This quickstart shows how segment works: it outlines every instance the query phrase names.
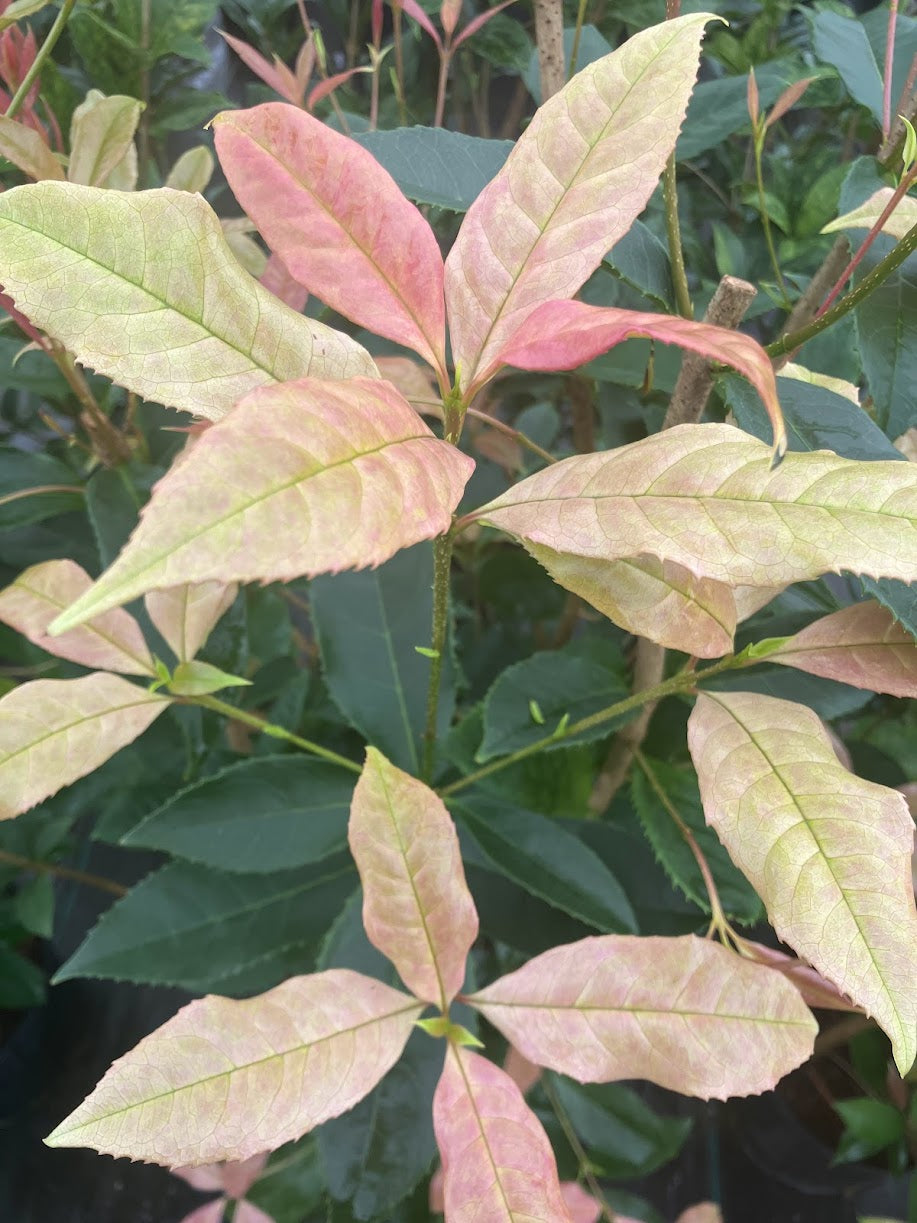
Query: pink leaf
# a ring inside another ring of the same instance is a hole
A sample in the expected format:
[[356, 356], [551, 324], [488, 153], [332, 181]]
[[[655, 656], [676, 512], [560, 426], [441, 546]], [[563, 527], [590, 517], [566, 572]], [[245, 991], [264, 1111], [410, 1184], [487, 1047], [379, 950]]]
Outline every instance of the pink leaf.
[[[602, 1207], [578, 1182], [568, 1181], [560, 1183], [561, 1194], [568, 1211], [572, 1223], [598, 1223], [602, 1214]], [[616, 1213], [615, 1217], [616, 1223], [621, 1223], [621, 1215]]]
[[233, 1223], [275, 1223], [273, 1216], [270, 1216], [250, 1202], [242, 1200], [238, 1203], [233, 1218]]
[[174, 1167], [170, 1169], [173, 1175], [181, 1179], [194, 1188], [203, 1192], [221, 1192], [223, 1188], [223, 1164], [203, 1164], [193, 1167]]
[[303, 101], [304, 89], [301, 84], [275, 56], [275, 64], [271, 63], [249, 44], [223, 31], [218, 31], [223, 38], [252, 72], [289, 102], [295, 105], [301, 105]]
[[168, 699], [152, 693], [112, 674], [97, 672], [75, 680], [39, 680], [16, 687], [0, 701], [0, 819], [18, 815], [98, 767], [143, 732], [169, 704]]
[[589, 65], [540, 108], [503, 167], [468, 211], [446, 265], [446, 294], [454, 357], [463, 389], [471, 393], [497, 370], [500, 352], [542, 302], [573, 296], [644, 207], [675, 144], [696, 74], [700, 40], [708, 14], [693, 14], [638, 33], [619, 50]]
[[133, 616], [120, 609], [105, 614], [59, 637], [50, 637], [46, 631], [53, 619], [92, 586], [92, 580], [79, 565], [69, 560], [53, 560], [33, 566], [21, 574], [14, 583], [0, 593], [0, 620], [10, 625], [35, 644], [53, 654], [88, 667], [137, 675], [155, 675], [154, 663], [139, 626]]
[[694, 1206], [681, 1213], [675, 1223], [723, 1223], [721, 1210], [715, 1203], [705, 1202]]
[[850, 606], [820, 619], [789, 639], [775, 652], [767, 656], [769, 661], [840, 681], [857, 687], [902, 697], [917, 698], [917, 641], [884, 607], [872, 600]]
[[415, 349], [438, 370], [444, 366], [443, 262], [435, 236], [418, 209], [404, 197], [390, 176], [368, 151], [305, 113], [280, 104], [266, 104], [250, 110], [223, 112], [214, 121], [215, 142], [221, 163], [236, 196], [273, 251], [281, 256], [294, 277], [327, 304], [369, 330]]
[[389, 382], [356, 378], [345, 382], [308, 379], [263, 389], [245, 398], [227, 418], [208, 430], [158, 484], [138, 526], [120, 556], [89, 592], [55, 622], [54, 631], [61, 631], [150, 590], [198, 581], [271, 581], [380, 564], [400, 549], [445, 532], [474, 462], [435, 436]]
[[180, 1223], [223, 1223], [226, 1203], [226, 1199], [221, 1197], [199, 1207], [186, 1216]]
[[377, 367], [381, 376], [392, 383], [400, 392], [421, 413], [442, 419], [442, 400], [429, 367], [413, 358], [405, 356], [381, 356], [376, 359]]
[[390, 0], [392, 7], [400, 8], [421, 26], [433, 40], [438, 49], [442, 52], [442, 43], [439, 33], [426, 13], [417, 0]]
[[246, 1160], [240, 1161], [231, 1161], [223, 1164], [221, 1168], [223, 1184], [227, 1194], [233, 1199], [242, 1199], [258, 1180], [266, 1165], [270, 1152], [264, 1151]]
[[786, 451], [785, 429], [777, 395], [775, 379], [770, 359], [757, 342], [737, 331], [666, 315], [591, 306], [577, 301], [551, 301], [539, 307], [527, 320], [524, 328], [509, 339], [496, 355], [497, 362], [532, 370], [558, 370], [575, 368], [629, 338], [642, 337], [678, 346], [736, 369], [752, 382], [759, 393], [770, 417], [777, 453], [781, 455]]
[[317, 84], [310, 94], [307, 103], [307, 109], [311, 113], [317, 104], [354, 75], [367, 72], [367, 68], [363, 66], [346, 70], [328, 77]]
[[496, 14], [517, 0], [503, 0], [503, 2], [479, 14], [470, 21], [455, 40], [453, 46], [453, 51], [476, 33]]
[[698, 774], [705, 814], [735, 863], [762, 898], [778, 937], [875, 1018], [890, 1037], [898, 1069], [906, 1074], [917, 1052], [917, 975], [914, 971], [917, 922], [911, 876], [914, 825], [901, 794], [852, 775], [839, 763], [822, 723], [810, 709], [793, 703], [751, 693], [701, 693], [689, 722], [689, 746]]
[[549, 950], [471, 997], [469, 1001], [530, 1060], [586, 1083], [641, 1078], [686, 1094], [719, 1099], [767, 1090], [811, 1054], [817, 1025], [795, 988], [774, 972], [741, 957], [718, 944], [692, 936], [672, 937], [596, 936]]
[[261, 285], [289, 307], [299, 313], [304, 309], [308, 298], [308, 291], [294, 279], [282, 259], [278, 255], [271, 253], [260, 279]]
[[462, 11], [462, 0], [441, 0], [439, 16], [442, 25], [448, 40], [451, 39]]
[[903, 462], [872, 462], [865, 481], [862, 464], [824, 451], [788, 454], [779, 468], [772, 471], [770, 448], [729, 425], [682, 425], [612, 452], [570, 457], [524, 480], [469, 517], [508, 531], [527, 545], [543, 545], [566, 554], [616, 561], [642, 552], [677, 563], [691, 572], [733, 586], [771, 587], [841, 570], [911, 581], [917, 568], [917, 466]]
[[102, 1152], [169, 1165], [243, 1159], [297, 1138], [328, 1119], [347, 1111], [367, 1094], [399, 1058], [423, 1004], [375, 980], [348, 970], [332, 970], [311, 976], [293, 978], [262, 995], [241, 1001], [212, 996], [192, 1002], [113, 1065], [93, 1093], [45, 1141], [52, 1146], [90, 1146]]
[[445, 1011], [464, 982], [467, 954], [478, 933], [478, 918], [465, 878], [455, 827], [442, 801], [426, 785], [393, 766], [380, 752], [370, 746], [353, 798], [349, 827], [349, 844], [363, 883], [363, 920], [369, 940], [392, 961], [411, 992]]
[[516, 1084], [524, 1096], [539, 1080], [543, 1070], [523, 1056], [511, 1043], [507, 1049], [503, 1067], [504, 1071]]
[[436, 1138], [443, 1164], [445, 1216], [449, 1223], [561, 1223], [572, 1223], [561, 1193], [554, 1154], [539, 1121], [529, 1109], [515, 1083], [495, 1065], [467, 1049], [450, 1045], [434, 1098], [433, 1115]]
[[826, 1009], [849, 1012], [856, 1012], [862, 1009], [855, 1005], [833, 985], [827, 981], [814, 969], [800, 960], [783, 952], [745, 938], [743, 942], [743, 949], [750, 951], [754, 959], [780, 972], [796, 986], [808, 1006], [814, 1009]]
[[781, 94], [767, 118], [764, 128], [769, 128], [793, 108], [800, 99], [809, 85], [816, 78], [803, 78], [793, 83]]
[[0, 114], [0, 155], [8, 159], [29, 177], [35, 180], [64, 180], [66, 176], [60, 161], [55, 157], [42, 133], [16, 120]]
[[181, 662], [192, 660], [205, 643], [213, 627], [234, 601], [237, 593], [237, 585], [210, 581], [152, 591], [145, 596], [146, 609], [153, 623]]

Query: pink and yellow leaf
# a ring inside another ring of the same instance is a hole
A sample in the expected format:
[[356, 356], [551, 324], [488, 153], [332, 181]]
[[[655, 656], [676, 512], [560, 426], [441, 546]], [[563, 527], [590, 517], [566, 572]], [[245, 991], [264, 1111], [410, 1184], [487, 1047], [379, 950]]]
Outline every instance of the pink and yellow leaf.
[[235, 600], [238, 588], [234, 583], [227, 584], [211, 581], [184, 585], [149, 592], [145, 597], [145, 606], [153, 623], [181, 663], [192, 660], [205, 643], [216, 623]]

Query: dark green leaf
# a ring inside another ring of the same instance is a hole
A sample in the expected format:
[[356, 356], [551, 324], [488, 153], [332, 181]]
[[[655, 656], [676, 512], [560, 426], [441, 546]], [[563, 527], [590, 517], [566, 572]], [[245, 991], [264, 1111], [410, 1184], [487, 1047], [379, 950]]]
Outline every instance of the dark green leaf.
[[[877, 421], [891, 438], [896, 438], [917, 423], [917, 407], [913, 390], [917, 376], [917, 256], [911, 256], [876, 289], [854, 312], [858, 343], [868, 387], [874, 402]], [[859, 283], [894, 246], [892, 238], [880, 235], [860, 265], [854, 280]]]
[[3, 390], [18, 389], [31, 392], [43, 398], [58, 402], [66, 400], [71, 393], [63, 376], [46, 353], [36, 351], [22, 352], [27, 341], [5, 334], [0, 336], [0, 386]]
[[[685, 121], [676, 149], [678, 161], [691, 160], [703, 152], [721, 144], [732, 134], [750, 127], [747, 105], [747, 74], [702, 82], [694, 88]], [[756, 70], [756, 79], [762, 108], [769, 108], [786, 87], [802, 75], [793, 63], [775, 61]]]
[[420, 126], [356, 134], [354, 138], [368, 150], [392, 176], [406, 196], [419, 204], [430, 204], [458, 212], [465, 212], [502, 166], [513, 146], [513, 141], [484, 139], [441, 128], [425, 128]]
[[691, 900], [706, 912], [710, 912], [710, 903], [699, 867], [669, 808], [676, 814], [692, 833], [711, 870], [723, 906], [728, 916], [748, 925], [763, 917], [763, 903], [734, 865], [713, 831], [706, 826], [696, 775], [692, 771], [644, 757], [651, 778], [639, 767], [635, 767], [632, 780], [633, 803], [657, 858], [674, 884]]
[[814, 50], [818, 59], [836, 68], [850, 95], [854, 100], [869, 109], [877, 121], [881, 124], [883, 104], [883, 81], [881, 72], [863, 24], [855, 18], [831, 11], [816, 13], [812, 19]]
[[[0, 498], [29, 489], [49, 485], [61, 485], [78, 488], [82, 483], [72, 469], [62, 462], [47, 454], [26, 452], [12, 447], [0, 447]], [[81, 492], [50, 492], [21, 497], [0, 505], [0, 531], [35, 523], [70, 511], [81, 510], [86, 500]]]
[[215, 992], [237, 997], [262, 992], [292, 975], [311, 971], [320, 942], [357, 881], [348, 854], [314, 866], [270, 875], [240, 875], [184, 863], [170, 864], [147, 877], [104, 915], [75, 954], [59, 969], [55, 981], [84, 976], [181, 986], [197, 993]]
[[246, 1199], [268, 1214], [275, 1223], [304, 1223], [306, 1213], [318, 1209], [324, 1195], [324, 1179], [316, 1136], [311, 1134], [295, 1143], [287, 1145], [275, 1151], [256, 1183], [246, 1195]]
[[509, 14], [501, 12], [494, 15], [469, 40], [462, 44], [462, 50], [466, 49], [500, 69], [516, 74], [524, 73], [530, 62], [532, 54], [532, 40], [522, 25]]
[[[355, 728], [395, 764], [415, 774], [419, 773], [431, 661], [416, 651], [415, 646], [429, 646], [432, 620], [432, 547], [427, 543], [402, 551], [380, 568], [317, 578], [310, 585], [312, 617], [320, 647], [325, 678], [334, 701]], [[438, 726], [442, 736], [450, 723], [454, 701], [451, 658], [444, 658]]]
[[899, 581], [887, 579], [879, 580], [864, 577], [860, 579], [865, 594], [879, 600], [910, 633], [917, 637], [917, 583], [907, 584]]
[[905, 1135], [905, 1117], [899, 1109], [883, 1101], [869, 1098], [835, 1101], [834, 1106], [844, 1120], [845, 1128], [839, 1141], [834, 1163], [852, 1162], [865, 1159], [900, 1141]]
[[46, 979], [44, 973], [32, 962], [6, 945], [0, 943], [0, 1010], [18, 1010], [42, 1005], [46, 995]]
[[714, 690], [755, 692], [808, 705], [823, 719], [832, 720], [859, 710], [873, 698], [871, 692], [832, 680], [784, 667], [764, 664], [741, 674], [734, 673], [713, 677], [707, 686]]
[[14, 902], [14, 911], [16, 919], [23, 929], [42, 938], [50, 939], [53, 931], [54, 901], [54, 893], [52, 877], [47, 872], [38, 875], [23, 885], [16, 894]]
[[470, 860], [472, 853], [482, 864], [489, 861], [465, 833], [462, 839], [466, 878], [478, 912], [482, 931], [491, 939], [501, 942], [528, 956], [534, 956], [558, 944], [573, 942], [596, 933], [594, 929], [537, 898], [524, 888], [513, 883], [504, 875]]
[[137, 463], [130, 464], [113, 469], [101, 468], [94, 473], [87, 486], [87, 506], [90, 520], [96, 539], [102, 567], [109, 566], [121, 550], [137, 523], [140, 510], [148, 499], [151, 487], [162, 473], [160, 469]]
[[668, 253], [665, 247], [646, 225], [638, 220], [633, 223], [627, 234], [617, 242], [604, 261], [615, 276], [621, 279], [665, 310], [672, 312], [674, 297]]
[[320, 861], [346, 846], [347, 824], [354, 785], [353, 776], [336, 766], [301, 756], [274, 756], [245, 760], [182, 790], [146, 818], [122, 840], [125, 845], [157, 849], [222, 870], [250, 873], [275, 871]]

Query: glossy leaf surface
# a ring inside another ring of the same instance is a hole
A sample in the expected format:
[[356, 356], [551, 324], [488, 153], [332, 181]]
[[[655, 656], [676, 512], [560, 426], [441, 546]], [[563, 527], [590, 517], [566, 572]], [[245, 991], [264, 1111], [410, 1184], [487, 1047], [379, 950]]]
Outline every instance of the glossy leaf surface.
[[700, 40], [708, 14], [693, 14], [638, 33], [618, 51], [588, 66], [540, 108], [504, 166], [470, 208], [446, 264], [446, 296], [453, 350], [464, 390], [481, 383], [497, 368], [500, 351], [541, 303], [573, 296], [645, 206], [675, 143], [695, 78]]
[[771, 470], [770, 449], [727, 425], [682, 425], [615, 451], [568, 458], [526, 479], [472, 516], [531, 543], [576, 555], [611, 560], [646, 551], [729, 585], [769, 586], [810, 579], [839, 569], [910, 580], [917, 569], [917, 472], [911, 463], [870, 463], [866, 480], [862, 464], [824, 453], [788, 454], [778, 469]]
[[587, 1083], [640, 1077], [685, 1094], [717, 1099], [765, 1091], [811, 1054], [817, 1025], [794, 987], [771, 971], [738, 957], [720, 945], [691, 936], [672, 938], [607, 935], [583, 940], [548, 951], [468, 999], [530, 1060]]
[[443, 262], [435, 236], [426, 220], [369, 152], [300, 109], [280, 103], [268, 103], [250, 110], [222, 112], [213, 122], [215, 140], [222, 167], [239, 202], [295, 279], [337, 311], [373, 332], [415, 349], [434, 367], [444, 366]]
[[15, 628], [35, 644], [51, 653], [89, 667], [129, 674], [150, 676], [154, 674], [154, 664], [140, 628], [133, 616], [121, 609], [108, 612], [61, 636], [51, 638], [47, 632], [49, 624], [92, 585], [92, 579], [79, 565], [69, 560], [54, 560], [33, 566], [20, 575], [15, 582], [0, 593], [0, 620]]
[[189, 583], [148, 593], [145, 598], [145, 605], [151, 620], [181, 662], [191, 661], [206, 641], [215, 624], [234, 601], [237, 593], [237, 585], [212, 581], [201, 583]]
[[218, 421], [241, 397], [258, 386], [304, 377], [343, 378], [374, 373], [373, 361], [354, 341], [283, 306], [238, 266], [215, 215], [201, 197], [165, 188], [132, 194], [68, 184], [46, 182], [6, 191], [0, 200], [0, 282], [29, 320], [65, 344], [78, 360], [145, 398]]
[[98, 671], [77, 680], [38, 680], [16, 687], [0, 701], [0, 819], [15, 816], [92, 771], [141, 734], [169, 704], [168, 699], [148, 691], [114, 675]]
[[512, 1079], [491, 1062], [469, 1050], [450, 1046], [434, 1100], [433, 1122], [443, 1166], [443, 1193], [445, 1214], [450, 1223], [554, 1223], [571, 1223], [561, 1192], [555, 1159], [546, 1135]]
[[478, 933], [477, 914], [466, 884], [455, 827], [441, 800], [426, 785], [391, 765], [379, 751], [369, 747], [365, 766], [354, 793], [348, 838], [364, 887], [363, 921], [370, 941], [393, 962], [404, 982], [415, 994], [445, 1010], [464, 982], [467, 954]]
[[735, 861], [763, 899], [778, 936], [875, 1018], [891, 1039], [897, 1065], [904, 1074], [912, 1065], [917, 1049], [917, 975], [914, 970], [917, 923], [911, 874], [914, 827], [903, 795], [854, 776], [840, 764], [823, 725], [814, 713], [800, 705], [749, 693], [701, 694], [689, 723], [689, 745], [699, 777], [706, 816]]
[[399, 1057], [422, 1005], [377, 981], [346, 970], [332, 970], [309, 977], [294, 978], [256, 998], [238, 1001], [212, 996], [193, 1002], [113, 1065], [91, 1096], [45, 1140], [52, 1146], [90, 1146], [102, 1152], [169, 1165], [243, 1159], [297, 1138], [330, 1117], [340, 1115], [367, 1094]]
[[389, 383], [359, 378], [346, 382], [306, 380], [260, 390], [245, 399], [223, 423], [206, 431], [179, 463], [159, 482], [136, 530], [119, 558], [87, 594], [55, 624], [58, 631], [147, 591], [188, 582], [274, 580], [378, 564], [400, 549], [445, 531], [474, 462], [437, 438]]

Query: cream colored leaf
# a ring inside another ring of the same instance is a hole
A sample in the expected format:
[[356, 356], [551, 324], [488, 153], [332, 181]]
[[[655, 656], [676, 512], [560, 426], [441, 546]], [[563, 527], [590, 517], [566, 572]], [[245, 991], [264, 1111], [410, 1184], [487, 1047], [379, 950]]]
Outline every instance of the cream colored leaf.
[[[871, 229], [877, 222], [893, 196], [894, 190], [890, 187], [883, 187], [878, 190], [861, 205], [824, 226], [821, 233], [829, 233], [847, 229]], [[905, 195], [897, 204], [882, 226], [882, 231], [899, 240], [903, 238], [917, 221], [917, 198]]]
[[0, 155], [6, 158], [31, 178], [37, 180], [63, 180], [66, 176], [61, 164], [39, 133], [32, 128], [14, 119], [0, 116]]
[[175, 163], [166, 178], [164, 185], [175, 190], [181, 190], [192, 193], [202, 193], [210, 182], [215, 168], [215, 160], [209, 149], [204, 144], [184, 151]]
[[109, 176], [129, 153], [143, 108], [143, 102], [127, 96], [115, 95], [107, 97], [93, 88], [73, 113], [70, 130], [71, 149], [67, 177], [71, 183], [100, 187], [104, 185]]
[[209, 581], [178, 586], [149, 592], [145, 597], [145, 605], [153, 623], [181, 662], [191, 661], [205, 643], [213, 627], [235, 599], [238, 589], [237, 584]]

